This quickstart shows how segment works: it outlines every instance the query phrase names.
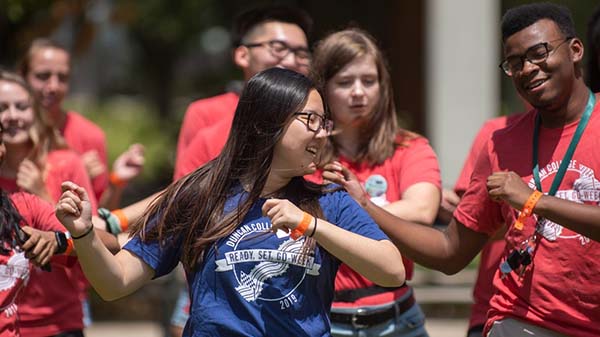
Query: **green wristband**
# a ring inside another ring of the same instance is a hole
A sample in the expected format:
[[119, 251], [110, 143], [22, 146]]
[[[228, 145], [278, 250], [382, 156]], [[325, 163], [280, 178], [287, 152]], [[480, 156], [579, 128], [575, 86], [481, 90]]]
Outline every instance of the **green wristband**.
[[98, 215], [105, 221], [106, 225], [106, 230], [111, 233], [111, 234], [116, 235], [122, 232], [120, 223], [119, 219], [108, 210], [109, 209], [103, 208], [99, 208], [98, 211]]

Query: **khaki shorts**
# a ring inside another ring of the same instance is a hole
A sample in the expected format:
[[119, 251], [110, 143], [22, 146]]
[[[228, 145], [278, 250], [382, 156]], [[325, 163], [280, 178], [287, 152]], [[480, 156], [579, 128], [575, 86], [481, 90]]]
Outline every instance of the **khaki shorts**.
[[522, 337], [520, 336], [528, 337], [532, 336], [539, 337], [569, 337], [566, 335], [562, 334], [534, 325], [530, 324], [511, 318], [507, 318], [494, 322], [487, 337]]

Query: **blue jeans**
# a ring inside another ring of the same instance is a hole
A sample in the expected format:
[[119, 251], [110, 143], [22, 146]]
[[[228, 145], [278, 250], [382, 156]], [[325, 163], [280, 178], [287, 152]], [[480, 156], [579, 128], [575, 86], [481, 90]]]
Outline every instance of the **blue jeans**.
[[82, 305], [83, 319], [84, 327], [89, 327], [93, 322], [92, 318], [90, 302], [89, 301], [89, 297], [85, 296], [87, 297], [82, 301]]
[[401, 337], [429, 337], [424, 325], [425, 323], [425, 317], [419, 305], [416, 302], [411, 308], [402, 314], [394, 318], [380, 324], [364, 328], [356, 328], [349, 324], [335, 323], [331, 322], [331, 333], [333, 337], [372, 337], [376, 336], [381, 337], [391, 337], [396, 336]]

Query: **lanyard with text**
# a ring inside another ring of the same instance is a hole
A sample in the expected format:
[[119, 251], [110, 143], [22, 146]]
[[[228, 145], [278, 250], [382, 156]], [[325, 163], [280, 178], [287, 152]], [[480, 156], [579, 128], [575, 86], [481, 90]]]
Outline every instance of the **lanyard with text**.
[[[588, 122], [595, 105], [595, 97], [589, 88], [589, 96], [585, 110], [580, 120], [566, 152], [563, 158], [555, 177], [552, 182], [548, 195], [554, 196], [563, 178], [575, 150]], [[538, 111], [536, 119], [533, 137], [533, 174], [536, 187], [538, 191], [542, 192], [541, 182], [539, 172], [538, 154], [539, 132], [541, 121], [541, 117]]]

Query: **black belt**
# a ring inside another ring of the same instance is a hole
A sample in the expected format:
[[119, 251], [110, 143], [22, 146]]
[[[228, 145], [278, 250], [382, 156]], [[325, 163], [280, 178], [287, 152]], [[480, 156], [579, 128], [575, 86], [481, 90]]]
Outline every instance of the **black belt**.
[[375, 285], [369, 287], [356, 289], [344, 290], [335, 292], [333, 302], [354, 302], [358, 299], [383, 293], [390, 292], [401, 288], [407, 285], [404, 284], [399, 287], [383, 287]]
[[359, 308], [356, 313], [347, 313], [349, 314], [330, 312], [330, 318], [331, 322], [349, 324], [356, 328], [364, 328], [382, 323], [393, 318], [397, 315], [400, 315], [412, 308], [415, 303], [415, 299], [412, 293], [409, 297], [401, 302], [397, 302], [389, 308], [380, 310], [370, 311], [365, 311]]

